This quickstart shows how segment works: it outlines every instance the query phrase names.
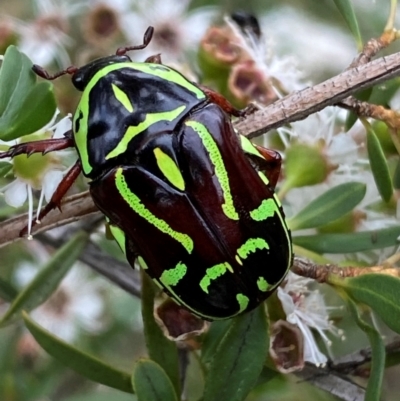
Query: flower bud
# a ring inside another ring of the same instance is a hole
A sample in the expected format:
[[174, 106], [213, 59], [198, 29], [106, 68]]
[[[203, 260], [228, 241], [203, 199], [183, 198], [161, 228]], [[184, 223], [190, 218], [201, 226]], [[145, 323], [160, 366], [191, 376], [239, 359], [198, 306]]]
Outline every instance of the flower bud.
[[286, 179], [283, 184], [281, 191], [285, 193], [292, 188], [318, 184], [324, 182], [335, 166], [330, 165], [326, 157], [323, 153], [323, 148], [320, 143], [315, 146], [301, 143], [294, 143], [286, 150], [285, 157], [285, 175]]

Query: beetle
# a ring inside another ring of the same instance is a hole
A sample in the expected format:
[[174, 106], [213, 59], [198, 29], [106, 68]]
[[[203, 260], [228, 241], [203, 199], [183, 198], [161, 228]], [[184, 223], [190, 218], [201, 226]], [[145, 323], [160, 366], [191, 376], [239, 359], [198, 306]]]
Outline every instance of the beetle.
[[73, 85], [83, 93], [73, 117], [72, 130], [60, 139], [52, 139], [16, 145], [1, 154], [0, 158], [75, 147], [80, 157], [61, 182], [47, 206], [40, 213], [37, 219], [42, 219], [49, 211], [59, 206], [64, 195], [81, 172], [89, 179], [90, 192], [95, 204], [106, 217], [112, 233], [132, 266], [137, 259], [140, 265], [166, 293], [197, 316], [207, 320], [226, 319], [253, 309], [268, 297], [284, 278], [292, 263], [292, 243], [281, 205], [274, 191], [282, 160], [277, 152], [254, 145], [246, 137], [236, 133], [230, 117], [245, 115], [246, 110], [237, 110], [221, 95], [190, 81], [178, 72], [162, 63], [159, 55], [149, 57], [145, 62], [132, 62], [126, 52], [146, 48], [153, 34], [153, 27], [148, 27], [141, 45], [119, 48], [115, 55], [97, 59], [79, 68], [73, 66], [52, 75], [37, 65], [33, 66], [34, 73], [49, 81], [65, 74], [71, 74]]

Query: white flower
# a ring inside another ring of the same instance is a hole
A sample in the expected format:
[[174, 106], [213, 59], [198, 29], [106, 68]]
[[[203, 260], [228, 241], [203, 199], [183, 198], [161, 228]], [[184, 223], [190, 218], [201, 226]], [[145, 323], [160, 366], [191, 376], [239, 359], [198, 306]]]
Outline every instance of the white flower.
[[291, 272], [288, 273], [287, 280], [284, 285], [278, 288], [277, 294], [282, 304], [288, 322], [297, 325], [301, 331], [304, 337], [304, 360], [312, 363], [318, 366], [324, 365], [327, 361], [327, 357], [320, 351], [313, 334], [311, 330], [312, 329], [318, 332], [328, 346], [331, 344], [325, 332], [329, 332], [335, 335], [342, 335], [341, 330], [335, 328], [329, 318], [328, 311], [333, 308], [327, 307], [323, 297], [320, 292], [316, 290], [310, 291], [307, 285], [314, 280], [301, 277]]
[[104, 311], [104, 303], [101, 294], [101, 289], [95, 281], [89, 279], [82, 266], [75, 266], [62, 281], [59, 287], [49, 299], [31, 313], [33, 319], [56, 336], [61, 338], [68, 342], [72, 342], [77, 339], [81, 329], [93, 333], [101, 331], [103, 327], [103, 322], [101, 318]]
[[[48, 203], [54, 192], [64, 175], [65, 171], [65, 166], [63, 163], [63, 157], [67, 154], [64, 152], [57, 152], [44, 155], [37, 154], [27, 158], [25, 155], [16, 156], [14, 159], [10, 160], [13, 165], [13, 171], [15, 176], [15, 180], [1, 189], [1, 191], [4, 195], [6, 203], [13, 207], [20, 207], [28, 200], [28, 234], [29, 236], [33, 218], [33, 189], [41, 189], [38, 207], [39, 211], [45, 198]], [[60, 138], [67, 131], [71, 128], [71, 117], [67, 116], [54, 125], [54, 120], [30, 137], [35, 140], [48, 138], [50, 132], [54, 132], [52, 138]], [[7, 145], [16, 145], [15, 141], [11, 144], [7, 142]], [[25, 142], [27, 137], [22, 138]], [[17, 143], [21, 143], [20, 139]]]
[[[104, 312], [103, 285], [100, 281], [89, 276], [87, 268], [78, 262], [74, 266], [66, 275], [54, 293], [42, 304], [31, 312], [31, 317], [42, 326], [56, 336], [68, 342], [72, 342], [78, 339], [79, 333], [83, 330], [93, 333], [101, 331], [104, 327], [104, 322], [102, 318]], [[28, 262], [22, 262], [15, 272], [15, 280], [19, 288], [26, 286], [34, 278], [38, 271], [36, 265]], [[45, 263], [48, 259], [48, 255], [43, 246], [36, 242], [30, 242], [28, 243], [37, 258], [38, 263]]]
[[251, 60], [254, 61], [255, 68], [259, 70], [264, 76], [266, 80], [269, 80], [278, 97], [281, 97], [287, 93], [304, 88], [307, 84], [302, 80], [303, 76], [302, 72], [298, 69], [297, 62], [295, 58], [291, 56], [280, 56], [275, 53], [272, 42], [270, 38], [266, 39], [263, 34], [259, 39], [250, 31], [243, 32], [234, 21], [226, 16], [225, 21], [234, 34], [236, 40], [235, 44], [242, 48]]
[[265, 27], [265, 34], [276, 42], [276, 48], [280, 50], [280, 54], [290, 54], [296, 58], [298, 66], [301, 70], [307, 72], [308, 78], [315, 80], [337, 73], [345, 69], [351, 62], [357, 51], [355, 42], [349, 34], [345, 34], [342, 29], [334, 27], [330, 24], [319, 22], [298, 8], [283, 6], [267, 12], [260, 22], [262, 27]]
[[54, 61], [64, 68], [71, 63], [65, 47], [73, 42], [67, 34], [69, 27], [69, 18], [77, 14], [83, 5], [64, 0], [36, 0], [33, 7], [36, 8], [36, 16], [34, 20], [30, 22], [24, 22], [10, 17], [10, 20], [13, 25], [14, 29], [20, 36], [18, 46], [21, 51], [26, 54], [37, 64], [42, 66], [47, 65]]
[[[216, 9], [211, 7], [203, 7], [193, 11], [187, 12], [191, 0], [152, 0], [148, 1], [136, 0], [134, 3], [135, 12], [125, 15], [122, 20], [121, 24], [127, 38], [134, 44], [138, 44], [148, 26], [153, 26], [155, 30], [153, 38], [150, 44], [144, 52], [140, 52], [140, 58], [141, 60], [151, 55], [161, 53], [163, 62], [176, 61], [177, 59], [181, 61], [184, 51], [196, 50], [199, 42], [208, 27], [212, 17], [216, 15]], [[133, 53], [132, 57], [136, 57]]]

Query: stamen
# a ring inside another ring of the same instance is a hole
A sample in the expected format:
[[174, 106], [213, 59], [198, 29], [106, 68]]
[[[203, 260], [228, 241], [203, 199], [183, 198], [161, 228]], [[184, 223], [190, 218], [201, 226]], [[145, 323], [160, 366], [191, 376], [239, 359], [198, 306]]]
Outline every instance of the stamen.
[[37, 209], [36, 218], [35, 222], [38, 224], [41, 224], [41, 222], [38, 218], [40, 211], [41, 210], [44, 198], [44, 191], [43, 187], [42, 187], [39, 200]]
[[33, 204], [32, 187], [29, 185], [27, 185], [28, 203], [28, 237], [26, 237], [30, 240], [33, 238], [31, 234], [32, 225], [33, 217]]

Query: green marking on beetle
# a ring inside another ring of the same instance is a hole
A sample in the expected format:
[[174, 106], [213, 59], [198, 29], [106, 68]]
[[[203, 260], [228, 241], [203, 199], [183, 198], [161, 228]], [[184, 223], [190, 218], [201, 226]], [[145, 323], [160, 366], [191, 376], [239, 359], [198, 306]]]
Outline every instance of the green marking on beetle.
[[194, 244], [192, 239], [187, 235], [173, 230], [167, 222], [157, 217], [149, 210], [145, 206], [137, 196], [130, 190], [123, 174], [123, 168], [118, 168], [115, 174], [115, 180], [116, 186], [120, 194], [133, 210], [139, 215], [162, 232], [168, 235], [180, 243], [186, 249], [189, 254], [193, 251]]
[[282, 205], [278, 196], [274, 193], [274, 196], [273, 194], [276, 204], [279, 206], [277, 207], [282, 207]]
[[169, 287], [177, 285], [179, 282], [185, 275], [187, 271], [187, 266], [181, 262], [179, 262], [174, 268], [165, 270], [163, 272], [159, 279], [162, 284], [169, 288]]
[[250, 238], [239, 248], [238, 248], [237, 252], [240, 257], [240, 258], [245, 259], [250, 255], [248, 254], [255, 253], [259, 248], [260, 250], [265, 249], [269, 250], [269, 246], [268, 244], [264, 239], [260, 238]]
[[173, 159], [167, 154], [162, 151], [162, 149], [157, 147], [157, 148], [153, 149], [154, 154], [156, 158], [157, 164], [159, 168], [164, 175], [168, 180], [173, 185], [182, 191], [184, 191], [185, 187], [185, 183], [182, 175], [179, 168]]
[[255, 155], [259, 157], [263, 158], [262, 154], [261, 154], [249, 139], [243, 135], [239, 135], [241, 146], [244, 152]]
[[258, 170], [258, 174], [263, 182], [264, 182], [265, 185], [269, 185], [269, 181], [267, 177], [263, 172], [259, 171]]
[[[92, 166], [90, 165], [89, 160], [87, 142], [88, 119], [89, 107], [89, 98], [88, 94], [84, 92], [78, 105], [73, 117], [73, 121], [72, 125], [74, 136], [75, 145], [78, 152], [84, 174], [88, 174], [92, 171]], [[77, 122], [79, 119], [79, 128], [77, 132], [76, 130]]]
[[279, 214], [279, 210], [273, 198], [268, 198], [270, 199], [264, 199], [259, 207], [249, 213], [252, 219], [258, 221], [262, 221], [267, 219], [270, 217], [274, 216], [275, 212]]
[[114, 94], [116, 98], [125, 108], [128, 112], [132, 113], [133, 111], [133, 107], [131, 102], [127, 94], [117, 86], [116, 85], [112, 83], [112, 87]]
[[125, 255], [126, 253], [126, 248], [125, 239], [126, 241], [125, 233], [119, 227], [115, 225], [110, 223], [108, 226], [114, 238]]
[[233, 270], [229, 263], [225, 262], [224, 262], [211, 267], [207, 269], [206, 270], [206, 275], [202, 278], [200, 282], [200, 286], [203, 291], [208, 294], [208, 288], [212, 281], [223, 275], [228, 271], [233, 272]]
[[198, 99], [205, 99], [206, 97], [205, 93], [199, 88], [186, 79], [185, 77], [178, 72], [164, 65], [160, 66], [159, 64], [145, 63], [126, 63], [129, 67], [160, 78], [178, 85], [183, 87], [194, 94]]
[[225, 202], [222, 206], [222, 210], [227, 217], [233, 220], [239, 220], [239, 216], [235, 208], [229, 182], [228, 174], [225, 168], [222, 156], [214, 139], [206, 127], [202, 124], [196, 121], [187, 121], [185, 124], [193, 129], [199, 136], [202, 141], [205, 148], [209, 154], [211, 162], [214, 166], [215, 173], [222, 189]]
[[243, 263], [238, 255], [235, 255], [235, 259], [240, 266], [243, 266]]
[[263, 277], [259, 277], [257, 281], [257, 286], [260, 291], [265, 292], [268, 290], [269, 285], [265, 278]]
[[153, 278], [153, 282], [163, 291], [165, 291], [165, 288], [157, 279]]
[[140, 266], [143, 270], [147, 270], [148, 268], [148, 266], [144, 260], [140, 255], [139, 257], [138, 255], [137, 260]]
[[239, 304], [239, 307], [240, 309], [238, 313], [245, 311], [249, 303], [249, 298], [243, 294], [239, 293], [240, 294], [237, 294], [236, 298]]
[[106, 155], [105, 159], [108, 160], [114, 157], [116, 157], [123, 153], [127, 150], [129, 143], [134, 137], [143, 132], [151, 126], [159, 122], [164, 121], [172, 121], [179, 117], [180, 114], [186, 109], [186, 105], [182, 105], [173, 110], [164, 112], [152, 113], [147, 113], [144, 121], [140, 122], [137, 126], [129, 126], [124, 135], [116, 147]]
[[[280, 212], [279, 211], [278, 215], [282, 226], [285, 231], [285, 233], [288, 245], [288, 249], [289, 255], [292, 255], [293, 253], [293, 246], [292, 241], [290, 235], [290, 231], [288, 227], [285, 219], [283, 214]], [[292, 261], [290, 256], [288, 259], [288, 261], [287, 272], [291, 267], [291, 263]]]

